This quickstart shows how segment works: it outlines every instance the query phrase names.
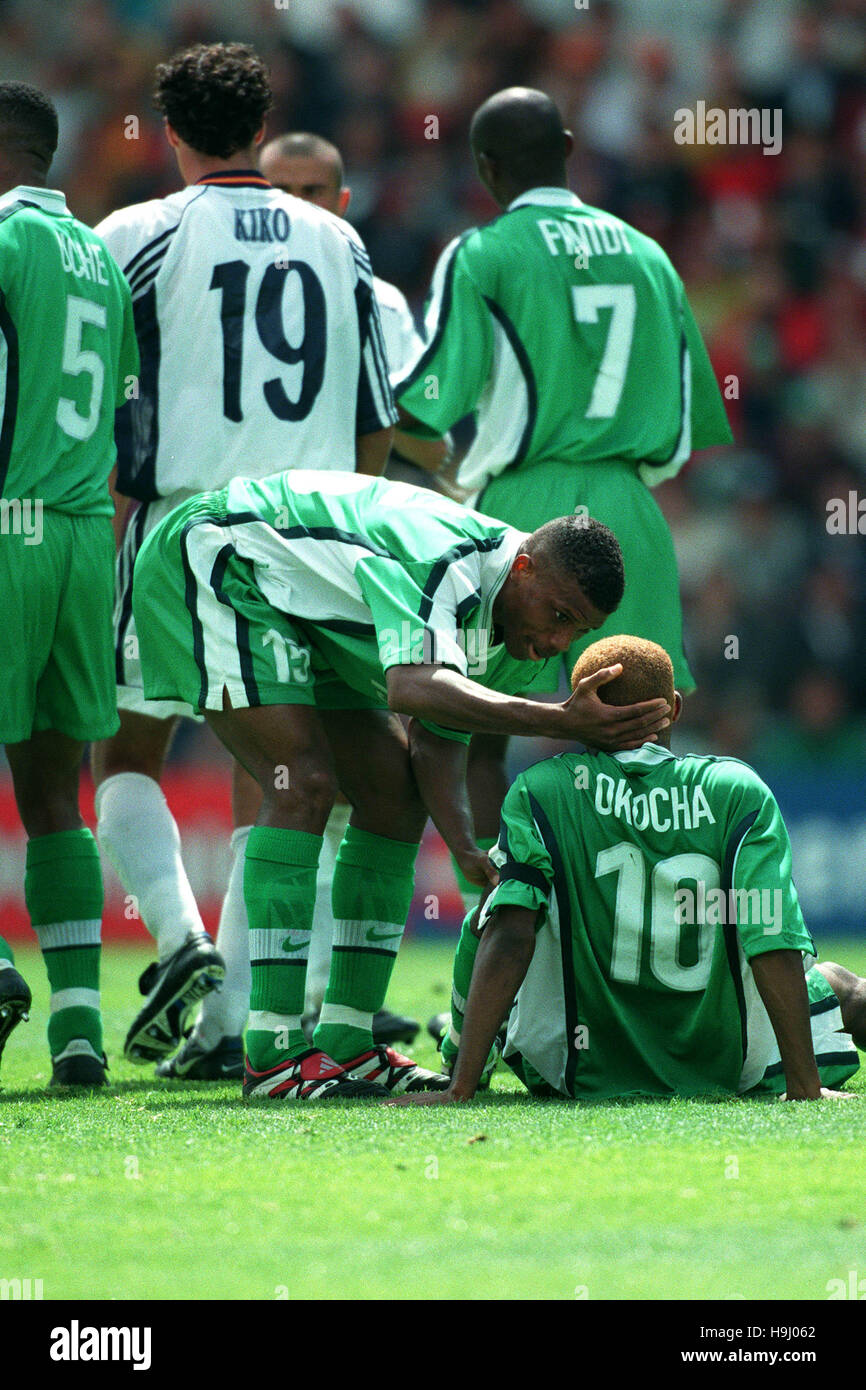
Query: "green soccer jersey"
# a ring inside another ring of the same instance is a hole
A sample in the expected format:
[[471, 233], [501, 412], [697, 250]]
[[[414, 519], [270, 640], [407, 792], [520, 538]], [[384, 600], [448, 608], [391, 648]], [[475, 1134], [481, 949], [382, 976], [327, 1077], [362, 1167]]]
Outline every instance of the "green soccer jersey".
[[694, 449], [732, 441], [717, 383], [678, 275], [658, 243], [610, 214], [589, 206], [565, 188], [537, 188], [521, 196], [498, 219], [455, 240], [444, 252], [435, 271], [426, 317], [427, 347], [395, 388], [398, 403], [435, 433], [442, 433], [464, 416], [477, 411], [477, 437], [458, 474], [461, 485], [475, 490], [514, 465], [548, 460], [603, 461], [616, 458], [633, 461], [650, 487], [676, 473]]
[[[514, 693], [530, 688], [549, 663], [510, 658], [493, 623], [493, 606], [526, 534], [423, 488], [341, 472], [294, 470], [261, 480], [238, 478], [219, 492], [202, 494], [173, 510], [148, 537], [136, 562], [134, 600], [136, 616], [147, 606], [149, 618], [139, 624], [145, 691], [149, 697], [190, 699], [201, 708], [221, 708], [223, 685], [247, 703], [302, 702], [325, 703], [325, 686], [335, 678], [369, 705], [387, 707], [386, 670], [393, 665], [439, 663], [497, 692]], [[285, 616], [310, 650], [305, 656], [272, 627], [269, 612]], [[195, 677], [176, 675], [170, 692], [168, 666], [197, 661]], [[431, 725], [440, 735], [468, 740], [468, 734]], [[162, 650], [152, 630], [170, 627]], [[265, 649], [269, 676], [262, 677]], [[238, 686], [228, 684], [236, 670]]]
[[751, 768], [735, 759], [676, 755], [653, 744], [623, 754], [565, 754], [539, 763], [517, 778], [506, 798], [496, 859], [502, 879], [485, 906], [483, 920], [508, 903], [540, 911], [534, 956], [509, 1021], [507, 1049], [521, 1055], [526, 1073], [575, 1098], [745, 1091], [761, 1081], [776, 1044], [748, 962], [757, 954], [787, 948], [815, 954], [791, 877], [791, 855], [787, 831], [772, 793]]
[[33, 499], [49, 509], [81, 515], [114, 514], [107, 481], [116, 456], [114, 440], [115, 407], [123, 403], [126, 380], [135, 377], [139, 363], [129, 288], [100, 238], [69, 213], [62, 192], [19, 186], [0, 199], [0, 402], [3, 406], [0, 433], [0, 496], [5, 499]]

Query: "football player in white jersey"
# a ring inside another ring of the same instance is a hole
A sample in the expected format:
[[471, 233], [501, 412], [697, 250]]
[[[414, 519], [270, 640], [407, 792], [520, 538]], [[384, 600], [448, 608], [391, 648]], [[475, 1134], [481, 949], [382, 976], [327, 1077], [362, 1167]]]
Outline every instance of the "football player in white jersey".
[[395, 416], [369, 259], [356, 232], [339, 218], [273, 188], [254, 166], [272, 96], [265, 67], [251, 49], [241, 44], [197, 45], [158, 67], [155, 100], [186, 186], [180, 192], [115, 212], [98, 229], [131, 285], [141, 363], [139, 394], [118, 413], [118, 510], [126, 497], [138, 500], [120, 549], [115, 624], [120, 732], [92, 748], [99, 840], [157, 943], [158, 957], [139, 982], [145, 1001], [127, 1036], [124, 1053], [131, 1061], [157, 1061], [174, 1051], [193, 1003], [225, 979], [236, 1016], [226, 1036], [201, 1038], [209, 1069], [217, 1076], [242, 1075], [241, 1034], [248, 1006], [249, 968], [242, 883], [245, 845], [250, 823], [236, 813], [233, 866], [216, 947], [232, 914], [244, 922], [244, 931], [225, 934], [244, 943], [241, 959], [223, 958], [206, 933], [181, 861], [179, 832], [158, 783], [178, 716], [193, 714], [192, 708], [143, 698], [131, 598], [133, 565], [146, 535], [179, 501], [241, 475], [261, 477], [295, 466], [381, 474], [389, 454]]

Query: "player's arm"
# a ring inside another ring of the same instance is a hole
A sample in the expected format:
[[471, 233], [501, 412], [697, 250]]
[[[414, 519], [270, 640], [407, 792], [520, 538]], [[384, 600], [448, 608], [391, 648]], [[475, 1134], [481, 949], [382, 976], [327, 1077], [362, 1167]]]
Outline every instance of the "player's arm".
[[440, 737], [413, 718], [409, 726], [409, 749], [412, 768], [421, 797], [434, 824], [469, 881], [481, 887], [498, 882], [498, 873], [487, 855], [478, 848], [466, 783], [467, 743], [463, 740]]
[[407, 1095], [386, 1104], [419, 1105], [461, 1103], [473, 1099], [495, 1038], [525, 978], [533, 956], [535, 943], [536, 910], [513, 906], [506, 906], [495, 911], [485, 925], [474, 964], [458, 1053], [450, 1086], [444, 1091]]
[[562, 704], [541, 703], [487, 689], [458, 672], [442, 665], [392, 665], [386, 672], [389, 707], [394, 711], [469, 732], [529, 735], [585, 742], [604, 749], [623, 750], [640, 746], [669, 724], [667, 702], [662, 699], [621, 707], [606, 705], [597, 694], [597, 687], [621, 673], [621, 666], [608, 667], [581, 681], [572, 696]]
[[411, 424], [414, 419], [398, 406], [398, 424], [395, 429], [392, 448], [395, 455], [423, 469], [430, 474], [437, 475], [452, 458], [452, 442], [450, 436], [427, 438], [416, 435], [401, 427], [404, 423]]
[[[745, 792], [735, 818], [737, 822], [726, 849], [733, 865], [730, 901], [737, 901], [737, 894], [755, 895], [762, 904], [759, 922], [754, 922], [751, 911], [737, 912], [739, 936], [776, 1037], [786, 1080], [786, 1099], [810, 1100], [842, 1094], [822, 1089], [813, 1048], [809, 1003], [803, 964], [803, 953], [815, 955], [814, 943], [804, 923], [792, 874], [792, 856], [787, 828], [773, 793], [752, 770], [739, 763], [737, 776]], [[770, 917], [764, 917], [764, 903], [773, 904]]]
[[390, 453], [394, 432], [393, 425], [367, 434], [361, 434], [356, 437], [356, 472], [372, 476], [380, 476], [383, 472]]
[[755, 982], [770, 1019], [778, 1044], [786, 1080], [786, 1095], [788, 1100], [807, 1100], [821, 1098], [821, 1086], [812, 1043], [809, 1006], [801, 953], [797, 950], [778, 950], [755, 956], [751, 962]]

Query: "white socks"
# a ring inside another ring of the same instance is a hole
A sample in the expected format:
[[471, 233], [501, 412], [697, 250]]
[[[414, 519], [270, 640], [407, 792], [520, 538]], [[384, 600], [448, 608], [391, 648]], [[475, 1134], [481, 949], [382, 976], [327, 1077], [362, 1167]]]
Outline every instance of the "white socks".
[[227, 890], [223, 902], [216, 944], [225, 961], [226, 971], [225, 981], [220, 991], [213, 991], [204, 998], [193, 1036], [203, 1047], [210, 1049], [217, 1045], [221, 1037], [237, 1037], [243, 1033], [249, 1010], [251, 979], [248, 918], [243, 890], [246, 845], [252, 826], [235, 829], [230, 840], [234, 857]]
[[329, 978], [334, 928], [334, 923], [331, 894], [338, 850], [345, 834], [352, 808], [348, 805], [339, 803], [333, 807], [324, 832], [324, 839], [318, 866], [316, 886], [316, 899], [306, 979], [305, 1002], [305, 1014], [316, 1014], [321, 1010]]
[[160, 787], [151, 777], [139, 773], [123, 772], [108, 778], [96, 791], [95, 806], [98, 818], [97, 837], [100, 847], [112, 863], [126, 892], [135, 899], [137, 912], [157, 942], [159, 958], [163, 960], [180, 948], [191, 931], [203, 931], [204, 927], [182, 862], [179, 831]]

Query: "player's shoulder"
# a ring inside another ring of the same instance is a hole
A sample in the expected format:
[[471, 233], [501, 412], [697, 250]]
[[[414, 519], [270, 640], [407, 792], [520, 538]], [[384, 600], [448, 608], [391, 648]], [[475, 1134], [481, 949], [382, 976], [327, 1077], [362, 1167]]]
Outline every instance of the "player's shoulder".
[[739, 803], [744, 797], [756, 806], [768, 801], [776, 802], [774, 793], [767, 783], [749, 763], [728, 755], [686, 754], [678, 759], [684, 778], [699, 782], [707, 795]]
[[202, 193], [202, 189], [193, 185], [162, 198], [149, 200], [119, 209], [109, 214], [95, 226], [95, 232], [107, 245], [122, 269], [126, 270], [130, 259], [143, 248], [170, 241], [180, 224], [185, 211]]

